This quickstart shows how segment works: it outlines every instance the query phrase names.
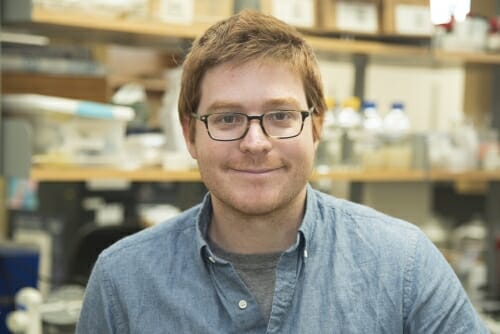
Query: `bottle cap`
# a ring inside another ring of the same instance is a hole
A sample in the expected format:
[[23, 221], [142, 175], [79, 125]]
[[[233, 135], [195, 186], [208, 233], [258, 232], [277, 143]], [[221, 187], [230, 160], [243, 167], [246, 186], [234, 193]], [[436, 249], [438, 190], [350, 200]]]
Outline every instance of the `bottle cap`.
[[404, 103], [400, 102], [393, 102], [391, 106], [391, 108], [396, 109], [404, 109]]
[[377, 105], [376, 104], [374, 101], [366, 100], [365, 100], [362, 105], [363, 110], [364, 109], [369, 108], [376, 108]]
[[325, 102], [327, 106], [328, 109], [333, 109], [335, 105], [335, 99], [332, 97], [331, 96], [327, 96], [326, 98], [325, 96]]
[[360, 106], [360, 99], [357, 97], [353, 96], [344, 100], [342, 104], [343, 107], [349, 107], [355, 110], [358, 110]]

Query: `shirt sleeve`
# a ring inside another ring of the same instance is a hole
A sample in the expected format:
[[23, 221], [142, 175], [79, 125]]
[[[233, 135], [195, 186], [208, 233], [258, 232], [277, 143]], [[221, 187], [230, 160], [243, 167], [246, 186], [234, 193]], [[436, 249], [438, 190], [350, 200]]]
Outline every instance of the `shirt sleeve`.
[[432, 242], [419, 231], [415, 248], [410, 252], [410, 256], [405, 273], [404, 290], [404, 314], [405, 318], [404, 333], [415, 334], [448, 333], [452, 334], [489, 333], [479, 317], [455, 273], [449, 264]]
[[84, 299], [76, 330], [76, 334], [89, 334], [98, 333], [103, 334], [110, 333], [127, 333], [128, 331], [119, 324], [124, 324], [120, 319], [117, 307], [116, 293], [113, 294], [111, 278], [107, 276], [103, 263], [103, 259], [99, 257], [93, 269], [86, 288]]

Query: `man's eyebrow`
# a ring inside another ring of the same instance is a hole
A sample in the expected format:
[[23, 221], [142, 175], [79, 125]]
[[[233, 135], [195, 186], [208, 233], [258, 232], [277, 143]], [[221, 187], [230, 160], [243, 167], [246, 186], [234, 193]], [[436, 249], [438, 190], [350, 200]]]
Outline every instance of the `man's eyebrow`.
[[[263, 103], [263, 109], [284, 108], [290, 108], [296, 110], [301, 109], [300, 102], [296, 98], [290, 97], [277, 97], [279, 98], [274, 98], [267, 100]], [[207, 112], [215, 112], [219, 110], [228, 109], [233, 109], [240, 110], [244, 108], [241, 103], [234, 101], [227, 101], [221, 100], [219, 101], [215, 101], [207, 107]]]
[[264, 103], [264, 107], [267, 109], [286, 106], [287, 108], [291, 107], [294, 109], [300, 109], [300, 103], [296, 98], [290, 97], [282, 97], [278, 98], [274, 98], [269, 100]]
[[238, 102], [224, 101], [216, 101], [209, 105], [209, 106], [207, 109], [208, 112], [211, 112], [216, 111], [222, 109], [241, 109], [241, 104], [237, 103]]

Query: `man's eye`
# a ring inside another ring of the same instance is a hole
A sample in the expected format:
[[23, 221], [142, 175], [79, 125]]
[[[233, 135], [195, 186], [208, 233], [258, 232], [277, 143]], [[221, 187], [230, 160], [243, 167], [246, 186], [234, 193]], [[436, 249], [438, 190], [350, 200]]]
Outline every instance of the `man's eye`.
[[241, 121], [241, 116], [237, 114], [221, 114], [219, 115], [214, 115], [213, 118], [213, 122], [219, 124], [226, 124], [224, 125], [236, 124]]
[[234, 123], [235, 119], [236, 118], [232, 115], [226, 115], [221, 118], [221, 120], [222, 122], [227, 123]]
[[275, 111], [277, 112], [272, 112], [269, 116], [270, 120], [275, 121], [284, 121], [293, 119], [293, 112], [287, 111]]

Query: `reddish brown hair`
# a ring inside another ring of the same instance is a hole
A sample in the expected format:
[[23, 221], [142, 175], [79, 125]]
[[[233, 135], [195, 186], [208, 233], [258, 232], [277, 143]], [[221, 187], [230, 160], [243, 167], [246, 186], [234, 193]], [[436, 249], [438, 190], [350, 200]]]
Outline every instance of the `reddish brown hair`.
[[253, 11], [245, 10], [213, 25], [204, 34], [194, 41], [193, 45], [184, 62], [178, 108], [180, 119], [183, 124], [191, 122], [191, 135], [190, 140], [194, 141], [194, 122], [191, 114], [197, 112], [201, 96], [201, 84], [205, 73], [210, 69], [220, 64], [231, 62], [237, 64], [258, 60], [265, 61], [276, 61], [282, 63], [289, 64], [290, 68], [298, 73], [302, 80], [307, 101], [308, 107], [314, 107], [313, 128], [313, 135], [315, 140], [319, 141], [324, 114], [327, 108], [324, 99], [321, 77], [316, 58], [312, 49], [297, 30], [285, 23], [271, 16]]

